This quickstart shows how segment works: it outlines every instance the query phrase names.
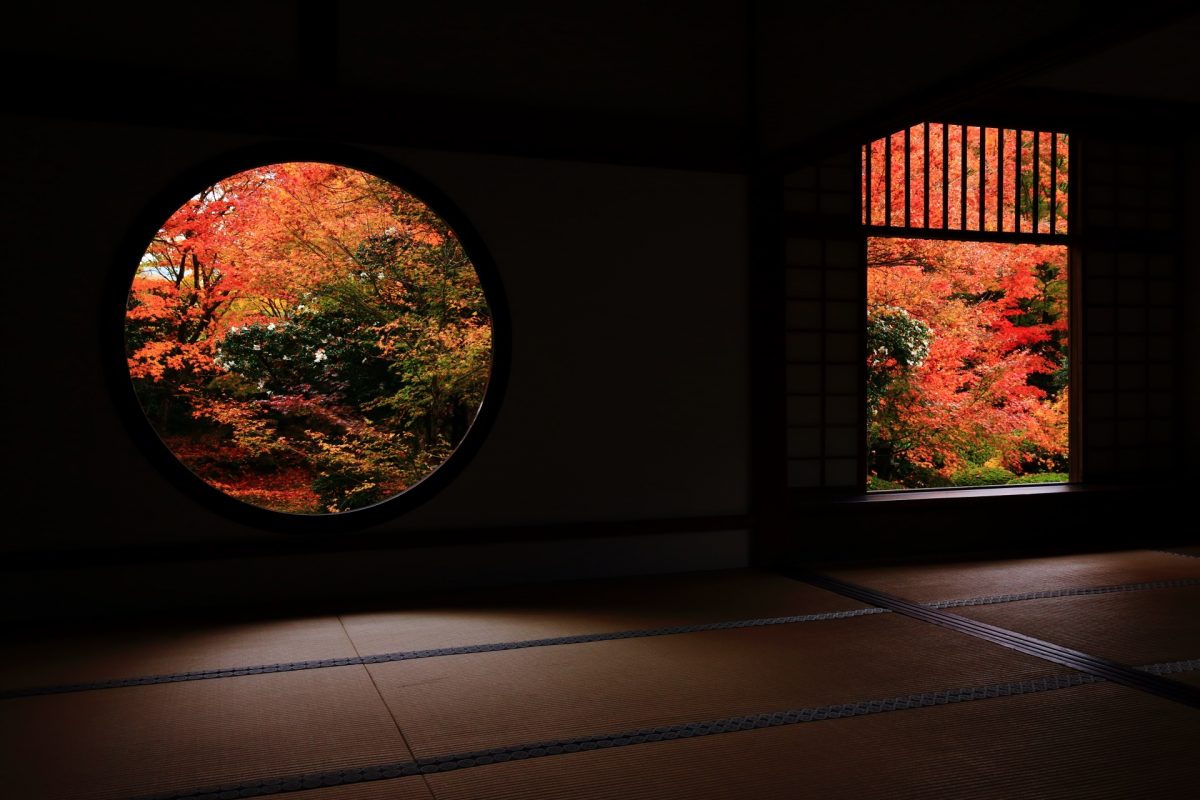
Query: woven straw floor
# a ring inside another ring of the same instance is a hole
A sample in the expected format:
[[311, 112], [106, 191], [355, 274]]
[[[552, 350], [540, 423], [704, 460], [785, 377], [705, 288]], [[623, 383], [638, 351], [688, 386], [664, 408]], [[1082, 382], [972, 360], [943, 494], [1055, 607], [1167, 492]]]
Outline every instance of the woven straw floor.
[[[1122, 686], [936, 624], [877, 609], [786, 577], [747, 571], [586, 583], [463, 595], [448, 603], [310, 618], [197, 625], [112, 626], [104, 630], [41, 629], [8, 639], [0, 652], [0, 787], [7, 798], [66, 800], [155, 797], [194, 800], [252, 796], [321, 800], [483, 800], [490, 798], [985, 798], [1186, 796], [1195, 789], [1194, 745], [1200, 738], [1200, 711], [1183, 702]], [[1170, 680], [1198, 686], [1200, 660], [1200, 584], [1200, 558], [1140, 551], [1001, 562], [840, 570], [841, 579], [920, 602], [1108, 587], [1103, 591], [952, 607], [950, 612], [1134, 667], [1173, 661]], [[158, 675], [146, 685], [105, 686], [102, 682]], [[219, 673], [250, 666], [261, 674]]]

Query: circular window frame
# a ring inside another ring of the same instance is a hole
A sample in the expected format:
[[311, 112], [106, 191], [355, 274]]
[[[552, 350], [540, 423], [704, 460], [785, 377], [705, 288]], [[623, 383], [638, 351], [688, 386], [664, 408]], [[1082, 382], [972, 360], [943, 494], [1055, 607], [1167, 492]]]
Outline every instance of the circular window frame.
[[[109, 392], [128, 433], [142, 453], [169, 482], [196, 503], [234, 521], [278, 533], [303, 534], [333, 533], [370, 527], [398, 517], [422, 505], [452, 482], [472, 459], [492, 429], [507, 388], [511, 359], [511, 325], [508, 305], [499, 272], [479, 233], [455, 202], [422, 175], [379, 153], [329, 142], [283, 141], [241, 147], [183, 169], [146, 203], [120, 244], [109, 277], [99, 339]], [[490, 374], [479, 410], [463, 438], [440, 466], [399, 494], [359, 509], [327, 514], [304, 514], [276, 511], [242, 501], [209, 484], [177, 458], [155, 430], [139, 402], [130, 376], [125, 341], [126, 308], [135, 268], [154, 235], [168, 218], [201, 188], [246, 170], [283, 162], [320, 162], [362, 171], [391, 182], [426, 205], [453, 229], [475, 270], [491, 314], [492, 334]]]

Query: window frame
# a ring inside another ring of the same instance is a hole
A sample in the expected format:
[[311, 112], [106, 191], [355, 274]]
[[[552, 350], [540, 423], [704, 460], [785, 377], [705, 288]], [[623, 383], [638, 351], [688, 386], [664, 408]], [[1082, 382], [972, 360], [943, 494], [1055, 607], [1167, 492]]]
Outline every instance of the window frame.
[[[858, 202], [861, 223], [862, 313], [860, 360], [860, 430], [859, 471], [862, 489], [849, 499], [882, 502], [929, 501], [983, 494], [994, 496], [1050, 493], [1079, 490], [1083, 484], [1082, 379], [1083, 312], [1082, 281], [1078, 279], [1081, 262], [1080, 232], [1083, 227], [1077, 189], [1080, 159], [1074, 132], [1069, 125], [1037, 125], [1026, 128], [999, 124], [992, 120], [966, 119], [949, 114], [950, 118], [937, 122], [921, 120], [895, 131], [868, 139], [860, 148], [864, 165], [863, 183], [868, 179], [872, 144], [882, 139], [887, 143], [889, 164], [892, 136], [903, 136], [907, 145], [911, 128], [924, 125], [927, 142], [930, 126], [961, 127], [965, 141], [967, 130], [973, 128], [1066, 136], [1070, 142], [1066, 200], [1071, 220], [1065, 232], [970, 230], [963, 219], [961, 228], [910, 227], [906, 225], [872, 224], [871, 210], [860, 188]], [[866, 346], [868, 243], [871, 238], [917, 238], [941, 241], [989, 242], [1064, 246], [1067, 250], [1068, 384], [1071, 389], [1068, 398], [1068, 481], [1064, 483], [1017, 486], [1001, 484], [986, 486], [914, 488], [867, 490], [869, 441], [868, 428]], [[906, 146], [905, 185], [910, 181]], [[927, 166], [922, 165], [926, 190], [929, 185]], [[965, 184], [961, 190], [964, 210], [967, 190]], [[929, 202], [927, 190], [922, 203]]]
[[[400, 517], [426, 502], [449, 485], [475, 456], [497, 420], [507, 389], [511, 364], [511, 316], [499, 269], [476, 229], [454, 201], [421, 174], [377, 153], [335, 143], [288, 140], [242, 147], [199, 161], [175, 174], [146, 204], [124, 236], [106, 276], [106, 292], [98, 339], [108, 392], [127, 433], [139, 451], [167, 481], [196, 504], [236, 522], [260, 529], [287, 534], [326, 534], [363, 529]], [[241, 501], [212, 486], [185, 466], [160, 438], [143, 411], [130, 378], [125, 347], [126, 303], [134, 270], [152, 237], [172, 214], [202, 187], [237, 173], [267, 164], [299, 161], [322, 162], [370, 173], [398, 186], [427, 205], [453, 228], [476, 271], [490, 311], [492, 324], [491, 366], [487, 387], [473, 423], [449, 457], [423, 479], [397, 495], [363, 508], [328, 514], [299, 514], [276, 511]]]

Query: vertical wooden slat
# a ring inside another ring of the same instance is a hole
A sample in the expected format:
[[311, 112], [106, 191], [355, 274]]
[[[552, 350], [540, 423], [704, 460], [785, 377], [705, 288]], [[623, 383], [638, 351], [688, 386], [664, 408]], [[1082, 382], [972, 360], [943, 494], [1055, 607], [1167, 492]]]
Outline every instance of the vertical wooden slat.
[[1021, 163], [1023, 131], [1019, 129], [1016, 130], [1015, 155], [1015, 162], [1014, 166], [1015, 172], [1014, 201], [1014, 232], [1021, 232], [1021, 206], [1023, 195], [1021, 188], [1021, 177], [1022, 167]]
[[904, 130], [904, 157], [903, 161], [904, 177], [904, 227], [911, 227], [911, 128], [907, 126]]
[[997, 178], [996, 182], [997, 198], [996, 223], [998, 232], [1003, 232], [1003, 197], [1004, 169], [1004, 154], [1006, 134], [1006, 130], [1002, 128], [998, 128], [997, 159]]
[[1062, 223], [1062, 233], [1066, 234], [1070, 233], [1070, 212], [1072, 193], [1072, 185], [1074, 181], [1070, 177], [1070, 137], [1068, 133], [1063, 133], [1059, 135], [1062, 140], [1062, 160], [1067, 163], [1067, 168], [1062, 177], [1064, 184], [1067, 184], [1067, 190], [1063, 192], [1062, 203], [1067, 206], [1067, 213], [1063, 216]]
[[930, 183], [930, 124], [926, 121], [923, 126], [923, 155], [924, 159], [923, 164], [924, 168], [923, 183], [923, 227], [929, 229]]
[[979, 129], [979, 163], [978, 196], [979, 207], [978, 212], [978, 229], [982, 232], [985, 228], [986, 200], [986, 127], [981, 125]]
[[960, 219], [960, 230], [967, 230], [967, 184], [968, 162], [967, 143], [968, 139], [967, 126], [961, 124], [960, 129], [961, 134], [960, 139], [960, 159], [961, 163], [960, 182], [960, 204], [961, 208]]
[[1057, 147], [1058, 137], [1057, 133], [1051, 133], [1051, 191], [1050, 214], [1050, 233], [1055, 235], [1057, 226], [1057, 186], [1058, 180], [1057, 155], [1058, 149]]
[[885, 158], [885, 173], [886, 177], [885, 190], [885, 225], [891, 226], [892, 192], [892, 135], [890, 134], [886, 137]]
[[864, 155], [864, 181], [865, 185], [864, 190], [864, 217], [865, 223], [869, 225], [874, 223], [873, 216], [871, 163], [873, 159], [873, 150], [872, 143], [868, 143], [863, 149]]
[[948, 194], [949, 184], [948, 170], [949, 154], [948, 131], [948, 126], [942, 123], [941, 127], [942, 135], [942, 206], [943, 210], [942, 215], [942, 229], [948, 229], [948, 220], [949, 198]]
[[1038, 233], [1040, 225], [1039, 200], [1040, 190], [1040, 158], [1039, 154], [1040, 132], [1035, 130], [1033, 134], [1032, 165], [1032, 194], [1031, 198], [1032, 204], [1032, 223], [1031, 232]]

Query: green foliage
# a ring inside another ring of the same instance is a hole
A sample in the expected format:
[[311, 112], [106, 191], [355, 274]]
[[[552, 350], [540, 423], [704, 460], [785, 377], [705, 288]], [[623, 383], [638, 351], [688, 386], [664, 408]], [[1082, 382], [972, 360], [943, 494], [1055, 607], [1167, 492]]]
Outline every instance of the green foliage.
[[903, 484], [896, 482], [883, 479], [875, 475], [869, 475], [867, 489], [870, 491], [893, 490], [909, 488]]
[[[950, 480], [936, 465], [932, 466], [914, 464], [902, 454], [898, 454], [889, 463], [895, 476], [901, 476], [903, 479], [886, 479], [874, 474], [869, 480], [868, 490], [876, 488], [872, 484], [878, 483], [883, 488], [944, 488], [952, 485]], [[876, 452], [876, 461], [882, 461]], [[881, 484], [891, 484], [885, 487]]]
[[262, 390], [254, 381], [239, 373], [229, 372], [217, 376], [210, 381], [206, 387], [211, 393], [230, 398], [236, 401], [248, 402], [257, 399], [262, 396]]
[[1043, 473], [1033, 473], [1020, 476], [1013, 479], [1008, 482], [1010, 484], [1032, 484], [1055, 483], [1066, 483], [1070, 481], [1069, 474], [1061, 472], [1047, 472]]
[[950, 479], [951, 485], [959, 487], [974, 486], [987, 486], [1009, 484], [1015, 477], [1014, 473], [1001, 467], [978, 465], [973, 465], [952, 474]]
[[921, 365], [928, 356], [932, 335], [929, 326], [902, 308], [891, 306], [878, 306], [870, 308], [867, 323], [868, 381], [867, 396], [869, 407], [876, 408], [893, 383], [899, 380], [913, 368]]
[[294, 313], [289, 319], [254, 323], [232, 328], [220, 342], [216, 355], [218, 363], [247, 382], [256, 383], [263, 396], [305, 394], [367, 401], [389, 390], [394, 381], [378, 345], [378, 332], [367, 321], [349, 316], [353, 309], [332, 308], [324, 311]]
[[450, 226], [421, 201], [376, 176], [328, 164], [291, 162], [239, 173], [206, 189], [168, 219], [141, 261], [127, 305], [126, 348], [134, 387], [156, 430], [176, 455], [207, 482], [249, 503], [292, 513], [334, 513], [362, 507], [392, 497], [425, 477], [448, 457], [473, 422], [491, 373], [491, 317], [475, 269]]
[[[1066, 249], [984, 243], [873, 239], [869, 243], [867, 352], [868, 470], [877, 477], [912, 488], [1003, 483], [1017, 474], [1063, 470], [1067, 458]], [[982, 464], [1006, 469], [1006, 474], [976, 475]]]
[[310, 459], [317, 473], [312, 485], [322, 508], [331, 513], [367, 506], [385, 499], [394, 492], [389, 485], [394, 482], [393, 469], [401, 459], [392, 437], [372, 430], [361, 430], [355, 435], [329, 437], [319, 431], [307, 431], [308, 439], [317, 443], [317, 451]]

